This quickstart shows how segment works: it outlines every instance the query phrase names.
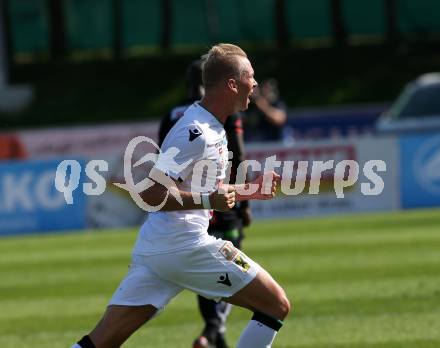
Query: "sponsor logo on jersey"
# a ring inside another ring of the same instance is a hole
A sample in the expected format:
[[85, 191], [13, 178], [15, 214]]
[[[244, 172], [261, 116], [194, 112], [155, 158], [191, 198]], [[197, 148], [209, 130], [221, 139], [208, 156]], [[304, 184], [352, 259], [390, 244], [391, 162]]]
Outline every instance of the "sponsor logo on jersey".
[[207, 146], [209, 147], [213, 147], [218, 148], [224, 145], [226, 145], [224, 139], [221, 140], [215, 143], [208, 144]]

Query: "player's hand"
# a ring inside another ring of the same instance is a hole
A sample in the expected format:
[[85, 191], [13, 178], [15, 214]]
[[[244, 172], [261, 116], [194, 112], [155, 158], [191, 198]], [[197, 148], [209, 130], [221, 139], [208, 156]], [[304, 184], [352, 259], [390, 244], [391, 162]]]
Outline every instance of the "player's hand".
[[281, 177], [273, 171], [260, 175], [260, 176], [249, 184], [258, 185], [258, 190], [249, 197], [249, 199], [260, 200], [265, 200], [272, 199], [276, 194], [277, 186], [281, 179]]
[[218, 190], [210, 194], [210, 202], [212, 209], [220, 211], [227, 211], [234, 207], [235, 203], [235, 187], [232, 185], [221, 185]]

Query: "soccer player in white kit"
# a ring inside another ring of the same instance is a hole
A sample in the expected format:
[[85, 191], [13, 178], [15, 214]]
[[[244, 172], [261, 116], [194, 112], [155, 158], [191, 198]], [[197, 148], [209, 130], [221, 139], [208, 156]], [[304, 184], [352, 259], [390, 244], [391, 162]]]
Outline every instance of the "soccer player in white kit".
[[[256, 83], [252, 66], [245, 52], [237, 46], [229, 44], [219, 44], [211, 48], [205, 57], [203, 76], [205, 96], [186, 110], [183, 116], [170, 131], [162, 144], [161, 154], [175, 147], [179, 150], [172, 160], [162, 155], [149, 175], [156, 183], [142, 193], [142, 199], [150, 206], [164, 205], [160, 211], [151, 213], [141, 229], [133, 250], [132, 261], [129, 271], [114, 294], [104, 315], [95, 328], [71, 348], [118, 348], [141, 326], [162, 310], [169, 301], [184, 289], [189, 289], [207, 298], [225, 301], [251, 310], [255, 313], [237, 343], [237, 348], [256, 348], [271, 347], [276, 334], [290, 310], [290, 304], [283, 289], [265, 270], [230, 243], [208, 235], [207, 231], [211, 209], [224, 211], [232, 208], [237, 201], [255, 199], [271, 199], [274, 195], [279, 177], [273, 171], [261, 176], [250, 183], [259, 189], [250, 194], [249, 184], [235, 185], [224, 184], [228, 158], [227, 142], [223, 124], [229, 115], [246, 109]], [[168, 179], [173, 185], [164, 184]]]

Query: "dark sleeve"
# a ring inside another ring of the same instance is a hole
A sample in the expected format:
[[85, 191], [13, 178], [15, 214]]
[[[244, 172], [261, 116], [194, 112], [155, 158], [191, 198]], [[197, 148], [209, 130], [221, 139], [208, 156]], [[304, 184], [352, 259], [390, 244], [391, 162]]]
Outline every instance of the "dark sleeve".
[[159, 130], [158, 139], [158, 144], [160, 148], [167, 134], [177, 121], [178, 120], [171, 120], [171, 112], [169, 112], [166, 116], [161, 119]]
[[228, 150], [233, 153], [231, 173], [232, 173], [231, 178], [234, 178], [235, 182], [235, 176], [238, 167], [241, 162], [245, 160], [245, 153], [243, 137], [243, 131], [242, 118], [240, 114], [234, 114], [229, 117], [224, 125], [228, 141]]
[[[243, 137], [243, 129], [242, 116], [239, 112], [229, 117], [225, 123], [225, 130], [227, 135], [228, 141], [228, 150], [232, 152], [233, 154], [231, 170], [231, 183], [235, 183], [235, 179], [237, 174], [238, 167], [242, 161], [246, 160], [246, 156]], [[248, 206], [248, 201], [242, 201], [239, 207], [243, 208]]]

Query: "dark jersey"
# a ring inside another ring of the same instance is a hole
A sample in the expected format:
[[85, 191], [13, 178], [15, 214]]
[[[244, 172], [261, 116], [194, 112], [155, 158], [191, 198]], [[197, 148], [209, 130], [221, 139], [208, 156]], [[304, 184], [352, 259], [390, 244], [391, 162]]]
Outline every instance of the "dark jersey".
[[164, 140], [169, 131], [174, 125], [183, 115], [185, 111], [193, 102], [192, 100], [185, 100], [181, 105], [177, 106], [170, 111], [166, 116], [161, 119], [159, 130], [159, 135], [158, 144], [160, 148]]
[[[245, 160], [244, 148], [242, 138], [243, 131], [242, 118], [241, 114], [237, 113], [228, 117], [224, 125], [224, 126], [228, 140], [228, 151], [233, 152], [233, 157], [231, 161], [231, 167], [230, 184], [234, 184], [237, 172], [237, 169], [240, 163]], [[214, 229], [220, 231], [229, 231], [237, 228], [240, 229], [241, 225], [240, 210], [249, 204], [246, 200], [240, 203], [240, 208], [236, 205], [233, 209], [223, 212], [214, 211], [213, 217], [210, 221], [210, 229]]]

